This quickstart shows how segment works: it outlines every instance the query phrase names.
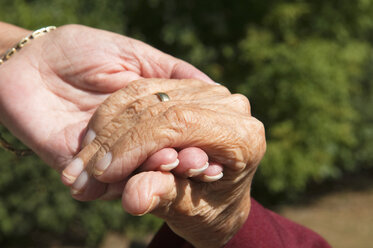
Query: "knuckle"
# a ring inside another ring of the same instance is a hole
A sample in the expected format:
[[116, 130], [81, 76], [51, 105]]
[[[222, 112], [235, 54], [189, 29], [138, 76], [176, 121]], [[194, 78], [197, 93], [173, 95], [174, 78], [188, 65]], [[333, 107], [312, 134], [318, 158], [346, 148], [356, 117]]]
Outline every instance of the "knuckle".
[[95, 150], [96, 154], [97, 152], [101, 154], [101, 153], [103, 154], [108, 152], [110, 148], [107, 142], [105, 141], [106, 139], [100, 137], [96, 138], [94, 141], [93, 140], [91, 144], [96, 148]]
[[186, 130], [185, 122], [183, 116], [183, 111], [177, 106], [173, 105], [169, 106], [156, 104], [150, 107], [145, 110], [141, 115], [137, 123], [143, 123], [146, 125], [135, 125], [133, 129], [134, 135], [142, 136], [144, 140], [157, 140], [157, 144], [174, 144], [175, 139], [178, 135]]
[[90, 145], [97, 148], [97, 149], [102, 146], [103, 142], [107, 139], [103, 137], [105, 136], [98, 135], [100, 136], [98, 136], [92, 141]]
[[100, 122], [104, 121], [101, 119], [107, 119], [115, 116], [120, 109], [129, 101], [134, 100], [134, 98], [133, 97], [128, 95], [123, 89], [117, 91], [112, 94], [107, 98], [106, 98], [104, 102], [100, 104], [93, 116], [91, 122]]
[[114, 141], [118, 139], [118, 133], [114, 131], [117, 130], [120, 125], [120, 123], [113, 121], [112, 121], [105, 129], [99, 132], [96, 138], [92, 141], [92, 145], [96, 147], [100, 152], [107, 153], [110, 149], [111, 145], [110, 144]]
[[230, 96], [232, 104], [234, 104], [235, 108], [239, 109], [240, 111], [241, 112], [249, 114], [251, 114], [251, 106], [249, 101], [247, 97], [241, 94], [234, 94]]
[[180, 108], [181, 107], [175, 106], [171, 106], [164, 112], [163, 117], [171, 124], [175, 122], [175, 121], [179, 121], [182, 114], [180, 113], [182, 112]]
[[168, 108], [164, 114], [165, 118], [171, 122], [183, 123], [185, 124], [190, 122], [190, 118], [188, 118], [188, 116], [187, 112], [184, 107], [179, 106], [177, 105], [173, 105]]
[[140, 99], [137, 99], [133, 102], [127, 107], [126, 112], [131, 115], [135, 115], [141, 113], [149, 104], [147, 100], [143, 98], [138, 98]]
[[109, 144], [106, 142], [104, 142], [101, 147], [100, 151], [99, 152], [103, 154], [105, 154], [109, 152], [110, 150], [110, 146], [111, 148], [110, 144]]
[[158, 115], [164, 111], [164, 108], [165, 106], [161, 104], [155, 104], [157, 105], [153, 105], [146, 108], [141, 112], [140, 117], [139, 116], [140, 121], [145, 121], [149, 119], [157, 117]]
[[246, 119], [245, 125], [246, 127], [245, 144], [248, 155], [248, 159], [249, 163], [254, 164], [259, 164], [260, 161], [264, 155], [266, 149], [265, 130], [263, 123], [256, 119], [256, 118], [251, 117]]
[[255, 118], [252, 118], [254, 123], [253, 125], [255, 128], [255, 133], [260, 137], [263, 139], [265, 139], [265, 128], [263, 123]]
[[214, 91], [223, 95], [231, 95], [231, 94], [230, 90], [226, 87], [222, 85], [212, 85], [209, 87], [212, 87]]
[[141, 79], [130, 83], [126, 88], [122, 89], [127, 92], [127, 94], [135, 98], [136, 98], [139, 96], [144, 94], [144, 92], [149, 92], [150, 85], [153, 81], [154, 80], [145, 79]]
[[148, 130], [144, 130], [143, 127], [139, 126], [134, 126], [126, 135], [126, 144], [130, 147], [135, 144], [138, 144], [140, 140], [144, 140], [144, 136], [145, 136], [149, 137], [151, 134]]
[[259, 121], [258, 122], [258, 132], [257, 132], [259, 136], [258, 138], [261, 151], [260, 155], [263, 157], [266, 151], [266, 142], [265, 131], [265, 127], [263, 123]]
[[178, 105], [174, 105], [172, 106], [171, 106], [164, 112], [163, 117], [166, 121], [168, 125], [168, 129], [170, 129], [178, 133], [180, 133], [185, 132], [185, 131], [192, 122], [191, 115], [191, 114], [186, 113], [191, 111], [186, 111], [184, 107], [176, 106]]
[[121, 126], [121, 124], [118, 119], [113, 119], [105, 128], [98, 132], [97, 137], [96, 135], [95, 141], [100, 145], [101, 145], [106, 141], [112, 138], [113, 136], [116, 132]]

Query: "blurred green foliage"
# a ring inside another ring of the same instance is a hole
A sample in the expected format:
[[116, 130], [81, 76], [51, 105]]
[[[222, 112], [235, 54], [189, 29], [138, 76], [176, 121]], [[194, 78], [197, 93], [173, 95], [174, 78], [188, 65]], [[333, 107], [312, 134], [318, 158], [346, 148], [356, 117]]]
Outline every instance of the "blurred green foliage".
[[[32, 29], [44, 26], [78, 23], [117, 32], [140, 39], [168, 53], [188, 61], [208, 74], [216, 81], [225, 84], [233, 91], [247, 95], [251, 101], [253, 115], [263, 121], [267, 131], [268, 149], [254, 182], [254, 195], [264, 201], [287, 199], [295, 196], [304, 190], [308, 183], [338, 177], [346, 171], [353, 171], [371, 165], [373, 161], [373, 16], [373, 0], [312, 0], [265, 0], [261, 1], [245, 0], [228, 1], [224, 0], [184, 1], [134, 0], [121, 1], [115, 0], [1, 0], [0, 5], [1, 20]], [[10, 236], [22, 236], [33, 230], [46, 230], [61, 234], [70, 228], [87, 236], [87, 244], [92, 245], [99, 241], [106, 229], [136, 228], [140, 233], [153, 229], [160, 223], [156, 220], [148, 217], [139, 221], [123, 213], [118, 203], [79, 203], [72, 200], [56, 174], [35, 158], [17, 159], [5, 152], [1, 152], [0, 183], [0, 240], [5, 240]]]
[[[98, 243], [107, 230], [125, 231], [129, 235], [133, 236], [145, 234], [158, 228], [162, 224], [160, 220], [149, 216], [141, 217], [134, 217], [127, 214], [123, 211], [120, 201], [108, 202], [98, 201], [86, 203], [76, 201], [71, 197], [68, 189], [61, 183], [59, 175], [47, 166], [35, 156], [17, 158], [12, 153], [0, 151], [1, 164], [0, 169], [0, 246], [31, 247], [40, 247], [43, 241], [32, 239], [39, 237], [44, 233], [51, 235], [58, 239], [63, 243], [66, 236], [70, 236], [74, 239], [83, 240], [87, 246], [92, 246]], [[18, 147], [22, 146], [8, 134], [6, 138]], [[5, 128], [1, 127], [0, 132], [4, 134]], [[71, 245], [71, 239], [66, 242]]]

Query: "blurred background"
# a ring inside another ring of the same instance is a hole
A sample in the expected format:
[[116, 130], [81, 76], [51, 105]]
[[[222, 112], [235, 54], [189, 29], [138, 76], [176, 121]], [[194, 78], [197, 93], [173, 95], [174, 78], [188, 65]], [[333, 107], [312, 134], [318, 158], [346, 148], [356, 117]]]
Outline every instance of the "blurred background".
[[[165, 52], [189, 62], [208, 74], [212, 79], [225, 85], [235, 92], [243, 93], [250, 99], [254, 116], [265, 123], [268, 142], [267, 152], [254, 181], [253, 196], [264, 205], [320, 233], [335, 247], [370, 247], [373, 233], [373, 217], [371, 209], [373, 205], [373, 15], [373, 0], [261, 0], [202, 0], [174, 1], [142, 0], [0, 0], [0, 20], [33, 30], [44, 26], [77, 23], [108, 30], [136, 38], [148, 43]], [[125, 247], [142, 247], [163, 222], [151, 216], [132, 217], [123, 212], [119, 202], [99, 202], [81, 203], [72, 199], [56, 173], [34, 156], [19, 158], [0, 148], [0, 247]], [[6, 139], [15, 144], [21, 146], [2, 126], [0, 131]]]

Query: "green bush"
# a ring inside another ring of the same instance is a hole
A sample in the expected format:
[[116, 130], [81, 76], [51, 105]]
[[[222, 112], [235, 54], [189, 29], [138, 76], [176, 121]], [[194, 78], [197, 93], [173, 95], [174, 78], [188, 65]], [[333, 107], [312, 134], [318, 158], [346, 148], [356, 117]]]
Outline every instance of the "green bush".
[[252, 101], [254, 110], [257, 116], [267, 124], [268, 152], [263, 162], [261, 173], [262, 179], [270, 189], [276, 192], [284, 191], [290, 188], [303, 190], [309, 178], [318, 179], [339, 175], [339, 168], [354, 166], [351, 153], [357, 142], [354, 127], [359, 115], [353, 107], [352, 93], [357, 87], [352, 82], [361, 74], [366, 55], [369, 48], [366, 44], [358, 42], [342, 45], [325, 40], [315, 39], [305, 39], [298, 41], [275, 43], [269, 32], [254, 30], [249, 31], [246, 39], [241, 42], [242, 60], [251, 65], [252, 71], [243, 83], [238, 85], [239, 91], [246, 93]]
[[[120, 201], [108, 202], [99, 201], [89, 202], [79, 202], [71, 198], [68, 188], [61, 183], [59, 174], [48, 167], [35, 156], [19, 158], [8, 152], [1, 150], [0, 155], [1, 160], [0, 175], [0, 244], [10, 242], [23, 242], [16, 239], [19, 237], [32, 235], [36, 233], [46, 233], [63, 236], [66, 233], [72, 233], [77, 237], [84, 240], [88, 246], [93, 246], [100, 240], [107, 230], [124, 231], [130, 235], [143, 235], [154, 230], [160, 226], [161, 221], [155, 218], [146, 217], [141, 219], [138, 217], [133, 217], [125, 213], [122, 208]], [[1, 134], [5, 132], [4, 129], [0, 129]]]
[[[258, 1], [250, 0], [232, 1], [206, 0], [202, 1], [118, 0], [3, 0], [0, 4], [1, 19], [33, 30], [42, 26], [78, 23], [119, 32], [142, 40], [168, 53], [186, 60], [203, 70], [215, 80], [228, 86], [231, 90], [246, 94], [251, 101], [253, 114], [265, 123], [267, 132], [268, 150], [255, 179], [253, 191], [254, 195], [264, 201], [292, 198], [305, 189], [308, 183], [338, 177], [346, 171], [353, 171], [371, 165], [373, 161], [373, 77], [372, 61], [373, 0], [333, 0], [329, 1], [313, 0], [268, 0]], [[134, 228], [143, 232], [153, 229], [160, 223], [149, 216], [138, 221], [123, 213], [118, 203], [95, 202], [91, 203], [79, 203], [71, 199], [67, 191], [59, 181], [57, 174], [49, 169], [34, 157], [17, 159], [5, 152], [1, 152], [0, 183], [0, 240], [6, 240], [13, 236], [22, 236], [33, 230], [45, 230], [56, 233], [77, 229], [87, 237], [87, 245], [95, 244], [106, 230], [120, 230]]]

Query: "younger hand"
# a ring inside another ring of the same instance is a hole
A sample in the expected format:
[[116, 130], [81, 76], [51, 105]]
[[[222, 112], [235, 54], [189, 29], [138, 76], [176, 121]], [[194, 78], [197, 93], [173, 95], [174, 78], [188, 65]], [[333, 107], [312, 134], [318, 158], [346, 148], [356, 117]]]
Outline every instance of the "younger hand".
[[[98, 106], [112, 93], [126, 86], [133, 80], [150, 77], [169, 78], [197, 78], [208, 82], [212, 82], [207, 76], [192, 66], [180, 60], [163, 53], [137, 40], [109, 32], [78, 25], [65, 25], [42, 37], [31, 41], [10, 59], [0, 66], [0, 122], [34, 151], [48, 164], [57, 170], [62, 171], [71, 161], [80, 148], [87, 124]], [[23, 30], [23, 36], [29, 35], [30, 31]], [[14, 44], [20, 41], [14, 39]]]

